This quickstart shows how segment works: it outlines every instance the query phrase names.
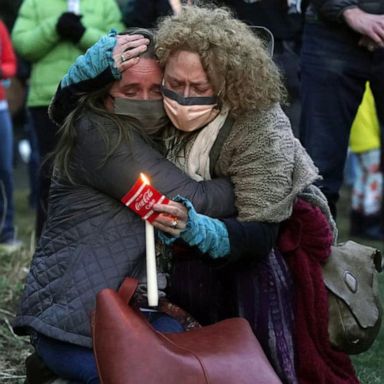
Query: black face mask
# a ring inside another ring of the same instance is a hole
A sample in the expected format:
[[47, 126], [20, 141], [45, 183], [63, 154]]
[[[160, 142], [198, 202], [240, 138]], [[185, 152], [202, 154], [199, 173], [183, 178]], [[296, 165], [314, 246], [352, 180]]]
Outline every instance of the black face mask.
[[114, 113], [126, 116], [132, 125], [149, 135], [154, 135], [169, 124], [169, 120], [164, 109], [162, 100], [135, 100], [124, 98], [114, 97]]

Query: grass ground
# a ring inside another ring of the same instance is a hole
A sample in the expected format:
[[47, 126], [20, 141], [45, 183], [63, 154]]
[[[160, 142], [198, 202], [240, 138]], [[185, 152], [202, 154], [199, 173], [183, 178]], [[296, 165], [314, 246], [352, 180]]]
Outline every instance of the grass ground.
[[0, 253], [0, 383], [22, 384], [24, 380], [24, 361], [31, 351], [28, 338], [16, 336], [12, 331], [10, 323], [14, 315], [18, 300], [23, 286], [23, 282], [26, 275], [33, 251], [34, 245], [33, 239], [34, 217], [33, 211], [28, 208], [27, 199], [27, 189], [20, 189], [16, 191], [16, 223], [18, 231], [18, 237], [23, 240], [24, 244], [23, 249], [15, 253], [9, 255]]
[[[31, 350], [28, 338], [20, 337], [13, 334], [10, 323], [14, 314], [18, 299], [22, 289], [23, 281], [26, 275], [34, 246], [33, 239], [34, 214], [27, 206], [27, 188], [19, 188], [16, 192], [16, 221], [19, 238], [24, 241], [24, 248], [20, 251], [11, 255], [0, 254], [0, 383], [8, 384], [22, 384], [24, 380], [24, 360]], [[365, 353], [352, 357], [353, 362], [362, 384], [384, 384], [384, 327], [382, 327], [381, 333], [370, 350]], [[340, 205], [340, 216], [338, 224], [340, 234], [339, 241], [345, 241], [348, 237], [348, 208], [349, 200], [347, 190], [344, 190]], [[384, 299], [384, 274], [379, 277], [381, 295]], [[384, 252], [384, 243], [363, 242], [376, 247]]]

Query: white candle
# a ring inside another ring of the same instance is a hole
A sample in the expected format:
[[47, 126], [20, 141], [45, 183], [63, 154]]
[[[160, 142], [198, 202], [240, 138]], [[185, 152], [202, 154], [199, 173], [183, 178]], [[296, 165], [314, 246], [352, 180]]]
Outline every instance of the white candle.
[[156, 263], [155, 244], [154, 227], [147, 221], [145, 221], [146, 243], [146, 259], [147, 281], [147, 288], [148, 306], [158, 306], [158, 296], [157, 273]]

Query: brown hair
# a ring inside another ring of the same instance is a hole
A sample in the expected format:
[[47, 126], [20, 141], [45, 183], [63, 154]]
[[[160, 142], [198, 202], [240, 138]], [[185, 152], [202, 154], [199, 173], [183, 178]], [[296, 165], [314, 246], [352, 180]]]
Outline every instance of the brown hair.
[[77, 181], [72, 177], [71, 166], [72, 154], [76, 144], [77, 136], [77, 126], [81, 118], [88, 112], [96, 115], [100, 117], [102, 122], [106, 118], [111, 120], [116, 128], [118, 133], [117, 135], [111, 135], [108, 129], [103, 124], [95, 122], [96, 127], [105, 144], [107, 149], [105, 157], [100, 159], [100, 166], [108, 159], [120, 143], [124, 140], [129, 141], [129, 136], [130, 130], [123, 126], [121, 117], [107, 110], [104, 105], [105, 98], [108, 94], [111, 83], [109, 85], [99, 90], [82, 95], [76, 107], [67, 117], [59, 131], [60, 135], [60, 139], [53, 153], [54, 161], [54, 168], [59, 171], [60, 175], [73, 184]]

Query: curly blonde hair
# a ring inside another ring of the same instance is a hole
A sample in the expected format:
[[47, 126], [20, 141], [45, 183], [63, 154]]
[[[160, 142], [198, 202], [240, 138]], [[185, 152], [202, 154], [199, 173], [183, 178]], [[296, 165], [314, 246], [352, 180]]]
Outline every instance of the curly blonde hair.
[[169, 57], [177, 51], [184, 50], [198, 53], [201, 59], [202, 65], [216, 93], [222, 102], [229, 106], [232, 115], [236, 117], [251, 110], [260, 111], [269, 107], [276, 102], [282, 102], [285, 97], [285, 91], [279, 71], [268, 53], [262, 40], [244, 23], [234, 18], [229, 10], [222, 8], [216, 8], [192, 6], [184, 6], [178, 16], [165, 17], [158, 25], [156, 36], [156, 53], [163, 68]]

